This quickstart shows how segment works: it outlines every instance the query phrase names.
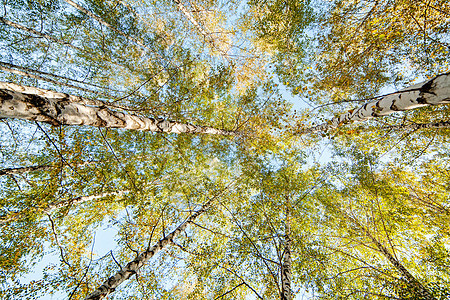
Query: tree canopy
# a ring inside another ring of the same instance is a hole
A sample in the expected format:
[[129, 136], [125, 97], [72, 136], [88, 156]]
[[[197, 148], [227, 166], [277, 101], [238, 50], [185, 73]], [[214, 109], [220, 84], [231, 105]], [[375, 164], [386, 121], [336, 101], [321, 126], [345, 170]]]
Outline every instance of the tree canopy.
[[302, 0], [226, 1], [178, 0], [164, 1], [122, 0], [4, 0], [0, 12], [0, 299], [369, 299], [448, 299], [450, 295], [450, 86], [449, 56], [450, 4], [442, 0]]

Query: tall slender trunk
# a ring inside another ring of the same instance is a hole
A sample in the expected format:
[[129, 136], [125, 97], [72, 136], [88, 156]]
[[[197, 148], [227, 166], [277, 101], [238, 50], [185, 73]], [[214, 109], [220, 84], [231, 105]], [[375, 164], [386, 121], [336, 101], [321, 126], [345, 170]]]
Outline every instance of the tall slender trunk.
[[[43, 213], [46, 214], [52, 213], [51, 212], [61, 208], [71, 206], [82, 203], [99, 199], [110, 196], [120, 196], [130, 191], [125, 190], [124, 191], [112, 192], [107, 192], [100, 194], [88, 196], [82, 196], [62, 201], [56, 201], [48, 204], [47, 207], [37, 210]], [[0, 219], [0, 227], [19, 218], [23, 215], [23, 210], [12, 214], [5, 218]], [[30, 209], [26, 208], [27, 212]]]
[[209, 43], [211, 40], [210, 34], [207, 33], [203, 28], [195, 19], [192, 15], [187, 9], [181, 2], [180, 0], [173, 0], [173, 1], [177, 6], [177, 7], [183, 14], [194, 26], [204, 37]]
[[360, 107], [338, 116], [323, 124], [302, 130], [300, 130], [300, 134], [310, 133], [329, 130], [350, 122], [358, 122], [365, 121], [372, 118], [388, 115], [398, 111], [412, 110], [417, 108], [431, 105], [450, 104], [450, 73], [446, 73], [437, 76], [428, 81], [411, 86], [396, 93], [391, 94], [377, 100], [367, 103]]
[[49, 213], [58, 209], [71, 205], [71, 206], [79, 204], [90, 201], [112, 196], [121, 196], [126, 193], [131, 192], [128, 190], [121, 190], [123, 191], [111, 192], [107, 192], [100, 194], [88, 196], [82, 196], [71, 199], [58, 202], [54, 202], [49, 204], [49, 206], [44, 209], [43, 210], [44, 213]]
[[0, 176], [6, 175], [19, 174], [27, 173], [29, 172], [41, 170], [45, 170], [49, 169], [53, 167], [52, 165], [36, 165], [38, 166], [20, 167], [14, 168], [10, 168], [0, 169]]
[[56, 126], [63, 125], [86, 125], [98, 127], [130, 129], [155, 132], [176, 133], [194, 133], [228, 135], [237, 135], [233, 132], [210, 127], [200, 126], [163, 119], [157, 119], [119, 112], [103, 107], [94, 107], [82, 104], [83, 98], [57, 92], [19, 85], [11, 83], [0, 82], [0, 117], [7, 118], [16, 118], [48, 123]]
[[291, 287], [291, 275], [292, 271], [291, 252], [291, 242], [290, 235], [291, 231], [290, 224], [290, 213], [289, 202], [288, 200], [286, 211], [285, 232], [285, 236], [282, 266], [281, 267], [281, 281], [282, 289], [281, 300], [292, 300], [293, 295]]
[[395, 268], [402, 276], [406, 278], [407, 282], [413, 286], [415, 291], [414, 292], [420, 294], [420, 299], [429, 300], [436, 300], [431, 294], [411, 273], [390, 253], [388, 249], [381, 244], [367, 229], [366, 227], [361, 224], [358, 220], [344, 213], [347, 217], [350, 220], [365, 233], [366, 236], [374, 243], [376, 247]]
[[[4, 70], [13, 73], [24, 76], [53, 83], [57, 85], [64, 86], [76, 89], [95, 94], [104, 96], [108, 98], [112, 98], [112, 96], [96, 91], [83, 88], [62, 82], [36, 75], [29, 73], [34, 72], [44, 75], [59, 78], [70, 81], [73, 81], [97, 87], [102, 89], [102, 87], [92, 84], [80, 82], [80, 81], [68, 78], [53, 74], [47, 73], [40, 71], [32, 69], [3, 62], [0, 61], [0, 70]], [[123, 105], [118, 104], [114, 104], [103, 100], [95, 100], [89, 99], [82, 97], [76, 97], [77, 102], [87, 105], [101, 107], [105, 106], [106, 107], [128, 111], [136, 111], [136, 109]], [[24, 70], [25, 71], [20, 71], [8, 68], [3, 66], [7, 66], [15, 68]], [[121, 91], [116, 90], [108, 89], [114, 91], [119, 92]], [[37, 88], [34, 89], [38, 90]]]
[[122, 283], [137, 273], [140, 268], [151, 258], [158, 252], [163, 249], [173, 241], [176, 237], [180, 235], [187, 226], [195, 221], [195, 219], [210, 208], [216, 198], [220, 196], [223, 192], [222, 192], [210, 199], [198, 210], [190, 216], [172, 232], [163, 238], [162, 238], [152, 247], [143, 252], [136, 257], [136, 259], [130, 262], [114, 275], [109, 278], [100, 286], [85, 298], [85, 300], [98, 300], [102, 299], [112, 292]]

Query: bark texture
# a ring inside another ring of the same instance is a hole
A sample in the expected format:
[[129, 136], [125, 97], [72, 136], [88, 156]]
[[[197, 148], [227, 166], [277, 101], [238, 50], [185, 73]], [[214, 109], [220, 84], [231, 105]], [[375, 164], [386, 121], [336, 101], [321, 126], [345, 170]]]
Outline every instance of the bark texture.
[[329, 130], [350, 122], [360, 122], [368, 120], [372, 118], [388, 115], [398, 111], [410, 110], [431, 105], [450, 104], [450, 73], [446, 73], [437, 76], [428, 81], [414, 85], [398, 92], [384, 97], [380, 99], [367, 103], [358, 108], [349, 111], [334, 118], [327, 122], [320, 125], [302, 130], [298, 133], [303, 134]]
[[127, 114], [109, 109], [105, 106], [95, 107], [88, 105], [99, 105], [98, 101], [93, 101], [80, 97], [57, 92], [19, 85], [11, 83], [0, 82], [0, 118], [16, 118], [48, 123], [56, 126], [63, 125], [86, 125], [98, 127], [130, 129], [155, 132], [176, 133], [195, 133], [229, 135], [235, 135], [234, 132], [218, 129], [210, 127], [200, 126], [163, 119], [159, 119], [139, 116], [131, 114]]
[[[124, 194], [130, 192], [127, 190], [122, 191], [114, 192], [108, 192], [96, 195], [86, 196], [82, 196], [62, 201], [56, 201], [48, 204], [48, 206], [44, 208], [38, 208], [38, 211], [43, 212], [41, 213], [49, 214], [54, 211], [61, 208], [71, 206], [82, 203], [99, 199], [106, 197], [117, 196], [121, 196]], [[4, 218], [0, 218], [0, 226], [3, 226], [8, 223], [14, 221], [18, 219], [24, 215], [25, 211], [29, 210], [29, 208], [12, 214]]]
[[358, 220], [348, 215], [346, 216], [364, 232], [367, 237], [374, 243], [376, 247], [394, 267], [406, 280], [413, 288], [415, 293], [419, 295], [419, 299], [428, 300], [435, 300], [436, 298], [432, 296], [430, 292], [397, 260], [390, 252], [387, 248], [382, 245], [367, 229], [366, 227], [361, 224]]
[[177, 6], [177, 7], [180, 11], [189, 21], [203, 36], [206, 42], [208, 42], [212, 47], [213, 48], [219, 51], [224, 58], [228, 59], [228, 57], [227, 53], [218, 47], [211, 33], [208, 33], [199, 23], [189, 11], [181, 2], [180, 0], [173, 0], [173, 1]]
[[0, 176], [7, 175], [17, 174], [21, 174], [39, 170], [47, 170], [53, 167], [50, 165], [36, 165], [38, 166], [21, 167], [13, 168], [9, 168], [1, 169], [0, 172]]
[[140, 268], [152, 257], [158, 252], [163, 249], [168, 245], [172, 243], [173, 239], [177, 237], [189, 224], [193, 223], [196, 218], [207, 210], [211, 205], [217, 196], [209, 200], [198, 210], [194, 213], [184, 222], [175, 229], [175, 230], [165, 237], [161, 239], [152, 247], [143, 252], [114, 275], [109, 278], [99, 287], [85, 298], [85, 300], [98, 300], [102, 299], [112, 292], [122, 283], [137, 273]]
[[[7, 68], [6, 71], [17, 69], [24, 71], [21, 73], [17, 73], [17, 74], [38, 79], [40, 79], [54, 83], [58, 85], [65, 85], [65, 82], [57, 81], [49, 81], [48, 78], [42, 77], [43, 76], [47, 76], [63, 80], [67, 82], [75, 82], [83, 85], [87, 85], [104, 90], [106, 88], [92, 83], [84, 82], [79, 80], [58, 75], [37, 70], [26, 67], [16, 65], [0, 61], [0, 67], [2, 66]], [[103, 94], [100, 92], [81, 88], [77, 86], [68, 85], [68, 87], [71, 87], [89, 92], [97, 94]], [[116, 92], [121, 92], [121, 91], [108, 88], [108, 90]], [[36, 73], [42, 76], [36, 77], [31, 76], [37, 76], [32, 73]]]
[[60, 40], [54, 37], [49, 35], [30, 28], [24, 26], [8, 20], [2, 17], [0, 17], [0, 22], [7, 25], [23, 31], [25, 31], [31, 34], [46, 38], [47, 39], [60, 44], [65, 45], [77, 50], [82, 51], [84, 50], [80, 48], [70, 44], [70, 43]]
[[442, 122], [422, 123], [418, 123], [398, 125], [386, 126], [382, 128], [384, 129], [397, 130], [409, 130], [430, 129], [437, 129], [450, 128], [450, 121], [440, 121]]
[[282, 289], [281, 300], [292, 300], [293, 296], [291, 285], [291, 275], [292, 267], [291, 254], [290, 223], [290, 213], [289, 208], [286, 211], [285, 235], [285, 241], [281, 271], [281, 279]]

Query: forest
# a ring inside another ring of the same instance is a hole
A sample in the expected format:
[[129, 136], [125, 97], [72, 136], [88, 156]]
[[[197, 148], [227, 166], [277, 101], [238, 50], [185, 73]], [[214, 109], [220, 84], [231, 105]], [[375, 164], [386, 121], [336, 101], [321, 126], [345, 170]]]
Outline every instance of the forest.
[[2, 0], [0, 6], [0, 299], [207, 299], [354, 300], [361, 299], [450, 300], [450, 3], [446, 0], [15, 0]]

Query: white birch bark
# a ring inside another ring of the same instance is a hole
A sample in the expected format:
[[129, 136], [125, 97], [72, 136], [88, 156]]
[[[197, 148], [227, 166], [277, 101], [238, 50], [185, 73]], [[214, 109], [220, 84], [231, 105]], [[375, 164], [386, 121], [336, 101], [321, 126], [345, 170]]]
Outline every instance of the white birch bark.
[[19, 85], [12, 83], [0, 82], [0, 118], [15, 118], [48, 123], [56, 126], [63, 125], [85, 125], [98, 127], [117, 128], [155, 132], [174, 133], [194, 133], [228, 135], [237, 135], [233, 132], [204, 126], [200, 126], [163, 119], [159, 119], [139, 116], [131, 114], [127, 114], [109, 109], [105, 106], [95, 107], [88, 105], [98, 105], [98, 102], [89, 100], [84, 98], [57, 92]]
[[130, 262], [114, 275], [109, 278], [100, 286], [85, 298], [85, 300], [98, 300], [102, 299], [111, 293], [122, 283], [130, 278], [151, 258], [157, 253], [163, 249], [168, 245], [172, 243], [173, 239], [180, 235], [185, 228], [190, 224], [193, 223], [196, 218], [207, 210], [211, 206], [213, 202], [219, 195], [209, 200], [198, 210], [191, 215], [191, 216], [168, 235], [161, 239], [152, 247], [143, 252], [135, 258], [137, 259]]
[[281, 300], [292, 300], [293, 296], [291, 285], [291, 277], [292, 267], [291, 254], [290, 223], [290, 214], [289, 207], [286, 211], [285, 234], [285, 242], [283, 255], [283, 259], [281, 269], [281, 279], [282, 291]]
[[[8, 168], [0, 169], [0, 176], [6, 175], [21, 174], [28, 173], [28, 172], [44, 170], [48, 170], [55, 167], [55, 165], [53, 164], [48, 164], [46, 165], [40, 165], [24, 167]], [[76, 167], [82, 167], [91, 164], [96, 161], [87, 161], [76, 165], [78, 166]]]
[[177, 6], [177, 7], [185, 16], [194, 26], [204, 37], [207, 41], [210, 41], [210, 36], [195, 19], [181, 2], [180, 0], [173, 0], [173, 1]]
[[329, 130], [350, 122], [360, 122], [368, 120], [372, 118], [389, 115], [395, 112], [410, 110], [431, 105], [450, 104], [450, 73], [446, 73], [437, 76], [428, 81], [411, 86], [396, 93], [390, 94], [380, 99], [365, 104], [360, 107], [338, 116], [323, 124], [302, 130], [298, 133], [303, 134]]
[[79, 204], [86, 202], [113, 196], [121, 196], [125, 194], [126, 193], [131, 192], [128, 190], [121, 190], [123, 191], [111, 192], [106, 192], [101, 194], [95, 195], [86, 196], [82, 196], [67, 200], [58, 202], [54, 202], [49, 205], [49, 206], [42, 211], [45, 213], [50, 213], [58, 209], [71, 205], [71, 206]]

